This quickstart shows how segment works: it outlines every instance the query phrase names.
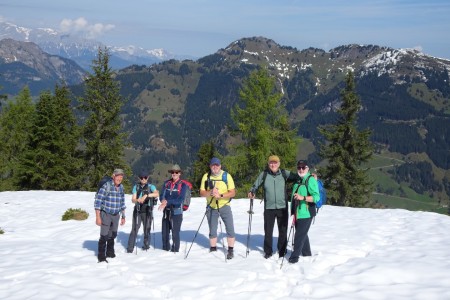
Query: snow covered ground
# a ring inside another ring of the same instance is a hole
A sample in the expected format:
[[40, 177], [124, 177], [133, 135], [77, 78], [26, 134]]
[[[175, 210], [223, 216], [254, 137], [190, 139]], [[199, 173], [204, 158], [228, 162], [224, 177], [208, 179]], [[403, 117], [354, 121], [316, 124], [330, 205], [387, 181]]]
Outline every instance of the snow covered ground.
[[[161, 213], [155, 210], [156, 223], [152, 234], [157, 246], [146, 252], [139, 250], [129, 255], [125, 250], [131, 226], [132, 207], [131, 195], [127, 195], [127, 223], [120, 227], [116, 243], [116, 257], [107, 263], [97, 263], [96, 254], [100, 228], [95, 223], [93, 204], [94, 192], [75, 192], [29, 191], [29, 192], [0, 192], [0, 228], [5, 231], [0, 237], [0, 299], [240, 299], [450, 299], [450, 217], [434, 213], [399, 210], [360, 209], [324, 206], [317, 216], [309, 234], [314, 256], [300, 259], [299, 263], [292, 265], [285, 258], [282, 269], [278, 254], [267, 260], [263, 258], [263, 204], [255, 200], [249, 256], [246, 257], [249, 199], [236, 199], [232, 201], [237, 237], [234, 259], [226, 261], [223, 250], [224, 234], [219, 235], [219, 252], [209, 254], [208, 227], [205, 219], [186, 259], [185, 257], [205, 212], [205, 198], [193, 198], [190, 209], [185, 213], [181, 232], [182, 246], [179, 254], [161, 251]], [[91, 214], [86, 221], [61, 221], [62, 216], [68, 208], [82, 208]], [[142, 227], [137, 244], [142, 245]], [[277, 230], [273, 235], [276, 242]], [[290, 254], [291, 240], [288, 249]]]

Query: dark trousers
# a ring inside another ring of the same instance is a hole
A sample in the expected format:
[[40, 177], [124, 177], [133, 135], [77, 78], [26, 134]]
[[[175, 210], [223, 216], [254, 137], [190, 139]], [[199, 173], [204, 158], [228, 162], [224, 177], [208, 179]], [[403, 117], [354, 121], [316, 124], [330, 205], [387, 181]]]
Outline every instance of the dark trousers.
[[308, 218], [304, 219], [296, 219], [295, 230], [296, 230], [294, 240], [294, 250], [291, 255], [291, 257], [299, 257], [300, 255], [305, 256], [310, 256], [312, 255], [308, 236], [308, 232], [310, 228], [312, 222], [312, 218]]
[[264, 239], [264, 252], [267, 254], [272, 254], [273, 248], [272, 250], [273, 232], [275, 221], [277, 222], [278, 230], [278, 236], [277, 249], [279, 254], [283, 254], [283, 256], [286, 251], [287, 243], [287, 237], [288, 217], [289, 219], [288, 210], [285, 208], [281, 209], [264, 209], [264, 230], [265, 234]]
[[138, 212], [135, 207], [133, 212], [132, 229], [129, 236], [128, 242], [128, 246], [127, 248], [128, 252], [132, 252], [135, 245], [137, 235], [139, 231], [142, 222], [143, 225], [143, 233], [144, 237], [143, 244], [143, 249], [148, 249], [150, 246], [151, 238], [150, 234], [152, 221], [152, 209], [146, 205], [146, 208]]
[[112, 257], [115, 255], [114, 244], [115, 237], [116, 239], [119, 222], [119, 218], [120, 218], [119, 214], [113, 215], [107, 213], [102, 210], [100, 214], [102, 222], [100, 229], [100, 237], [98, 245], [98, 259], [101, 260], [105, 259], [107, 256]]
[[[182, 214], [177, 215], [173, 215], [173, 211], [165, 209], [163, 214], [162, 223], [162, 249], [168, 251], [179, 252], [180, 244], [180, 233], [183, 216]], [[172, 238], [173, 244], [171, 248], [170, 244], [170, 231], [172, 231]]]

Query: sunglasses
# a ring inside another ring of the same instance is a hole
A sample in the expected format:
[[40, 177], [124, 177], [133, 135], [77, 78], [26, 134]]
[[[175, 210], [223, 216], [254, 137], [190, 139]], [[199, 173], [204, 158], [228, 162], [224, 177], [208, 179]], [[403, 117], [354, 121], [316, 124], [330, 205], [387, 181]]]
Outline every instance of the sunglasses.
[[172, 171], [171, 174], [180, 174], [180, 172], [178, 171]]
[[145, 177], [140, 177], [139, 176], [140, 180], [145, 180], [143, 179], [147, 180], [148, 178], [148, 176], [143, 176]]
[[300, 166], [296, 168], [299, 170], [301, 170], [299, 169], [304, 170], [308, 168], [308, 166], [307, 166]]

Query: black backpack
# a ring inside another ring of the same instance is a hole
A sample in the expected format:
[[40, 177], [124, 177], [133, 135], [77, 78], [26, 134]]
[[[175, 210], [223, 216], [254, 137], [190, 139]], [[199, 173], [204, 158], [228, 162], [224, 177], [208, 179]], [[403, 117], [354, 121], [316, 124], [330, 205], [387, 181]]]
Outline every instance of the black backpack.
[[[144, 209], [151, 207], [152, 209], [155, 204], [156, 197], [147, 197], [145, 201], [141, 204], [142, 203], [136, 203], [135, 208], [139, 209], [137, 210], [139, 211], [144, 212]], [[136, 193], [138, 197], [142, 194], [146, 194], [151, 193], [150, 188], [150, 184], [148, 183], [143, 187], [141, 187], [139, 183], [136, 183]]]
[[107, 195], [111, 189], [113, 182], [112, 177], [108, 175], [104, 175], [100, 180], [99, 183], [98, 181], [96, 196], [101, 188], [106, 184], [108, 185], [105, 188]]

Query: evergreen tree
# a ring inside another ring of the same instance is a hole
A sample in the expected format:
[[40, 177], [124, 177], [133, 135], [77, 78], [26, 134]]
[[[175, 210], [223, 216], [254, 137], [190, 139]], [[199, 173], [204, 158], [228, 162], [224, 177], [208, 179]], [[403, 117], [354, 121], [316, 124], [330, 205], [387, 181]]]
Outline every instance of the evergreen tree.
[[294, 165], [297, 146], [299, 141], [294, 130], [290, 128], [287, 112], [280, 102], [282, 94], [276, 91], [275, 78], [270, 76], [266, 69], [261, 68], [251, 73], [244, 83], [239, 92], [241, 102], [241, 106], [236, 105], [231, 114], [237, 128], [236, 132], [240, 134], [243, 141], [234, 147], [234, 155], [225, 158], [228, 169], [238, 183], [240, 181], [248, 185], [253, 181], [258, 172], [266, 168], [267, 164], [267, 158], [273, 154], [278, 155], [281, 159], [283, 165]]
[[[7, 95], [3, 94], [0, 94], [0, 112], [1, 110], [3, 105], [3, 101], [6, 100], [7, 100]], [[4, 87], [0, 86], [0, 90]]]
[[5, 106], [0, 116], [0, 190], [16, 190], [21, 188], [15, 185], [13, 180], [17, 170], [18, 164], [18, 157], [25, 151], [28, 146], [29, 140], [31, 136], [31, 130], [32, 122], [29, 121], [33, 118], [35, 108], [31, 96], [29, 88], [25, 87], [18, 95], [15, 99], [15, 101], [9, 101]]
[[130, 167], [126, 165], [124, 159], [125, 135], [122, 131], [121, 126], [120, 114], [123, 103], [120, 93], [120, 89], [119, 82], [114, 80], [114, 75], [109, 65], [110, 54], [106, 48], [103, 49], [99, 48], [97, 58], [93, 61], [92, 72], [85, 81], [86, 88], [85, 97], [80, 99], [81, 107], [83, 111], [87, 112], [88, 116], [83, 128], [83, 136], [85, 144], [85, 164], [84, 172], [86, 177], [85, 187], [92, 190], [96, 190], [98, 181], [105, 175], [111, 174], [114, 168], [124, 168], [127, 174], [131, 174]]
[[346, 86], [341, 92], [341, 107], [337, 110], [339, 117], [336, 124], [327, 125], [319, 128], [320, 133], [324, 136], [328, 143], [321, 145], [319, 152], [320, 156], [328, 161], [328, 165], [321, 169], [321, 175], [324, 179], [327, 190], [327, 197], [330, 203], [341, 206], [362, 207], [367, 205], [373, 188], [373, 184], [370, 180], [366, 169], [362, 169], [362, 163], [367, 162], [371, 157], [373, 153], [373, 146], [369, 140], [371, 132], [369, 129], [359, 131], [357, 127], [357, 114], [361, 108], [361, 104], [359, 99], [355, 92], [355, 86], [353, 73], [349, 72], [346, 77], [345, 82]]
[[193, 174], [190, 180], [192, 182], [194, 191], [199, 191], [201, 182], [203, 175], [209, 171], [209, 163], [212, 157], [217, 156], [213, 141], [209, 141], [201, 145], [199, 150], [197, 154], [197, 160], [193, 164]]
[[77, 147], [79, 139], [79, 132], [73, 112], [70, 105], [69, 90], [64, 86], [55, 86], [55, 96], [48, 91], [42, 93], [36, 105], [36, 113], [32, 119], [31, 136], [27, 149], [20, 155], [19, 166], [16, 177], [17, 183], [21, 188], [28, 189], [69, 190], [80, 189], [80, 181], [78, 177], [80, 173], [81, 161], [77, 154]]

